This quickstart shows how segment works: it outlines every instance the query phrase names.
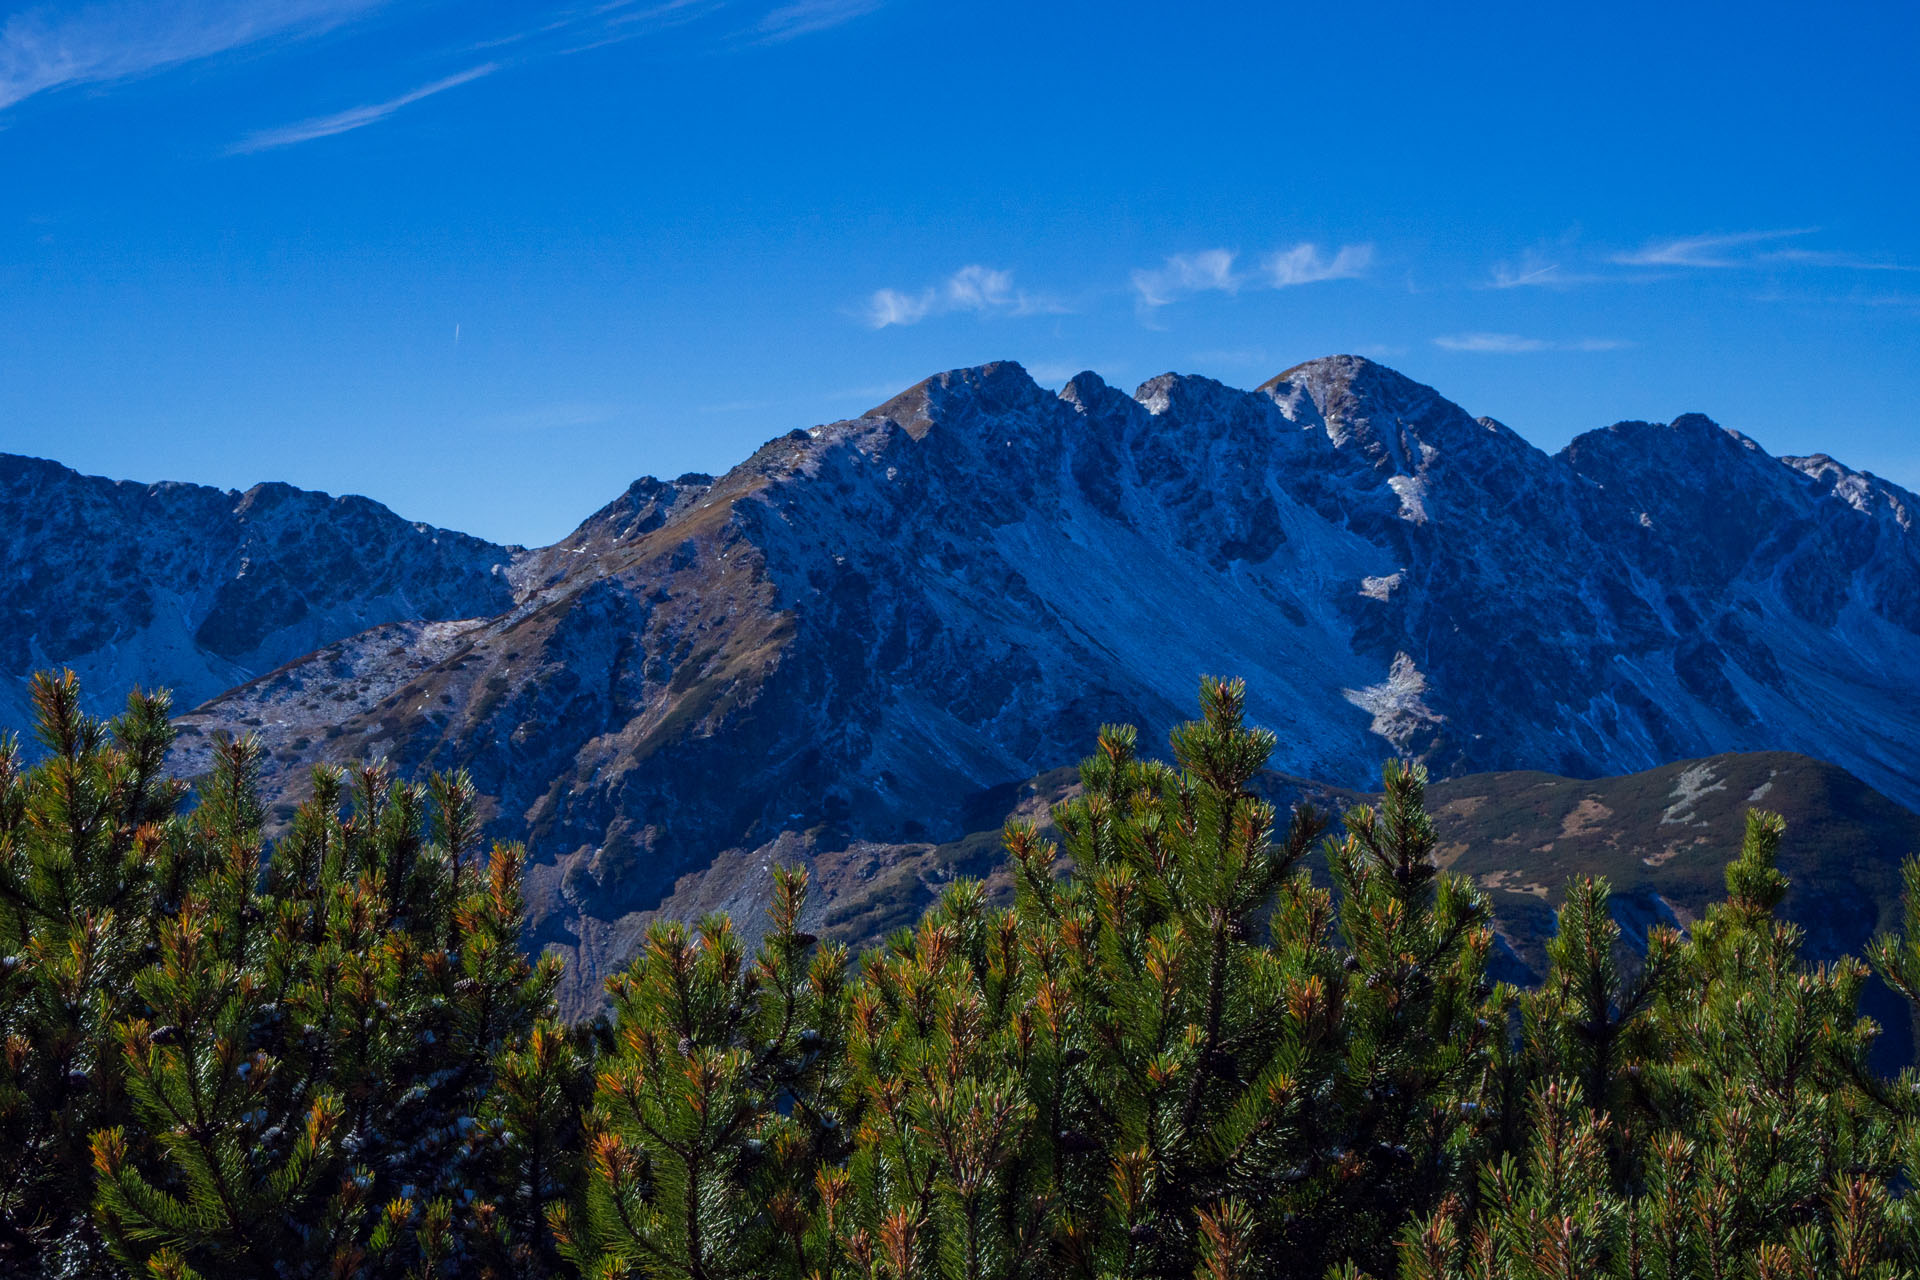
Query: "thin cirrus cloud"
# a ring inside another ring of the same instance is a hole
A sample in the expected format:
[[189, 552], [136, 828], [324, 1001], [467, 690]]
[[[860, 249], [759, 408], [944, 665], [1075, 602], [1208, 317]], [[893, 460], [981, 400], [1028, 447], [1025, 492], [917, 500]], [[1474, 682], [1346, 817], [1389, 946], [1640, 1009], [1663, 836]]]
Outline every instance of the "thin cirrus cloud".
[[0, 24], [0, 109], [8, 108], [38, 94], [71, 86], [114, 82], [195, 61], [274, 38], [310, 35], [336, 27], [381, 6], [385, 0], [102, 0], [82, 6], [45, 5], [16, 13]]
[[1237, 293], [1243, 288], [1284, 288], [1325, 281], [1355, 278], [1365, 275], [1372, 265], [1373, 247], [1370, 243], [1342, 246], [1330, 255], [1311, 242], [1303, 242], [1266, 256], [1253, 270], [1243, 271], [1236, 267], [1237, 253], [1222, 248], [1168, 256], [1159, 267], [1137, 269], [1129, 276], [1139, 307], [1146, 312], [1189, 296], [1205, 292]]
[[911, 293], [885, 287], [871, 294], [862, 313], [866, 322], [873, 329], [911, 325], [933, 316], [961, 312], [1011, 315], [1060, 314], [1066, 309], [1053, 299], [1034, 296], [1014, 287], [1012, 272], [973, 264], [961, 268], [938, 285]]
[[769, 10], [754, 26], [753, 33], [760, 43], [778, 43], [804, 35], [833, 28], [876, 11], [882, 7], [884, 0], [796, 0]]
[[1613, 255], [1611, 261], [1618, 265], [1645, 267], [1669, 267], [1703, 269], [1719, 269], [1749, 266], [1765, 257], [1753, 252], [1755, 247], [1812, 234], [1818, 228], [1793, 228], [1683, 237], [1652, 241], [1638, 249]]
[[[95, 0], [91, 3], [41, 3], [0, 18], [0, 111], [39, 95], [75, 86], [113, 84], [275, 41], [290, 41], [327, 32], [381, 9], [400, 7], [406, 0]], [[464, 44], [470, 56], [483, 49], [517, 46], [525, 58], [571, 54], [688, 24], [725, 10], [729, 0], [604, 0], [579, 6], [549, 3], [531, 5], [528, 26]], [[881, 8], [883, 0], [790, 0], [764, 11], [744, 33], [754, 43], [779, 43], [838, 26]], [[250, 137], [234, 150], [257, 150], [357, 128], [402, 106], [487, 73], [477, 68], [396, 99]], [[331, 125], [326, 131], [299, 136], [297, 128]]]
[[500, 69], [499, 63], [485, 63], [433, 82], [386, 101], [363, 105], [251, 134], [229, 147], [228, 154], [249, 154], [298, 144], [347, 132], [373, 124], [414, 103], [489, 75]]
[[1845, 252], [1796, 248], [1787, 248], [1757, 255], [1757, 262], [1788, 264], [1874, 272], [1912, 272], [1920, 269], [1913, 265], [1870, 258]]
[[1568, 288], [1573, 286], [1600, 283], [1610, 279], [1627, 280], [1633, 278], [1626, 272], [1612, 277], [1597, 273], [1568, 270], [1561, 262], [1547, 262], [1530, 257], [1518, 264], [1500, 263], [1494, 266], [1491, 277], [1482, 287], [1499, 290], [1522, 288]]
[[658, 0], [649, 4], [640, 0], [604, 0], [587, 8], [565, 9], [531, 24], [465, 46], [469, 53], [519, 46], [535, 55], [546, 54], [566, 55], [617, 44], [698, 21], [720, 10], [728, 0]]
[[1671, 237], [1649, 241], [1636, 249], [1609, 254], [1600, 268], [1571, 269], [1534, 251], [1516, 263], [1496, 263], [1483, 289], [1562, 288], [1578, 285], [1656, 283], [1682, 271], [1712, 271], [1802, 267], [1873, 272], [1906, 272], [1920, 269], [1914, 266], [1843, 251], [1811, 248], [1789, 242], [1815, 233], [1819, 229], [1808, 227]]
[[[558, 50], [564, 54], [612, 43], [701, 18], [719, 8], [717, 0], [665, 0], [661, 3], [638, 5], [628, 0], [612, 0], [581, 14], [572, 14], [507, 38], [509, 44], [559, 31], [576, 32], [586, 19], [585, 42]], [[503, 70], [505, 63], [490, 61], [432, 82], [391, 99], [355, 107], [282, 126], [254, 132], [228, 148], [228, 154], [246, 154], [290, 146], [355, 130], [376, 123], [412, 104]], [[756, 28], [767, 42], [782, 41], [835, 26], [878, 8], [881, 0], [802, 0], [770, 11]]]
[[1537, 265], [1529, 263], [1516, 266], [1503, 263], [1495, 266], [1492, 279], [1488, 287], [1503, 289], [1525, 287], [1549, 287], [1560, 283], [1561, 267], [1556, 263]]
[[1633, 344], [1621, 340], [1607, 339], [1549, 340], [1508, 333], [1471, 332], [1437, 337], [1433, 341], [1435, 346], [1454, 352], [1507, 355], [1546, 352], [1603, 352], [1625, 349]]
[[1303, 243], [1271, 255], [1263, 262], [1260, 282], [1270, 287], [1282, 288], [1325, 281], [1356, 278], [1364, 275], [1371, 266], [1374, 247], [1370, 244], [1343, 246], [1329, 258], [1322, 256], [1317, 246], [1310, 243]]
[[[570, 14], [490, 44], [513, 43], [557, 32], [577, 32], [585, 24], [584, 41], [559, 50], [562, 54], [598, 47], [699, 19], [719, 8], [717, 0], [667, 0], [652, 4], [636, 4], [631, 0], [610, 0], [582, 14]], [[490, 61], [432, 82], [388, 100], [367, 104], [251, 134], [227, 149], [229, 154], [244, 154], [284, 147], [348, 132], [381, 121], [402, 108], [497, 72], [506, 64]], [[766, 41], [779, 41], [826, 29], [878, 8], [881, 0], [801, 0], [765, 14], [758, 28]]]

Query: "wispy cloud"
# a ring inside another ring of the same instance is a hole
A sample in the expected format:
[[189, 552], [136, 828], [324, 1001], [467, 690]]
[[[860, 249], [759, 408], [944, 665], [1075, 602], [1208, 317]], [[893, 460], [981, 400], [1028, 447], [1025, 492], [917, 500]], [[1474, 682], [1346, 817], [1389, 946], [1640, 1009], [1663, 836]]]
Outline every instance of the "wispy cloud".
[[1568, 242], [1553, 250], [1530, 250], [1517, 262], [1497, 262], [1482, 289], [1559, 288], [1597, 284], [1649, 284], [1672, 278], [1677, 271], [1804, 267], [1873, 272], [1908, 272], [1920, 268], [1862, 254], [1781, 243], [1817, 233], [1816, 227], [1696, 235], [1652, 240], [1634, 250], [1610, 253], [1597, 261]]
[[[37, 95], [67, 87], [123, 81], [275, 40], [289, 41], [326, 32], [396, 2], [392, 0], [92, 0], [91, 4], [45, 0], [0, 17], [0, 111]], [[519, 8], [522, 25], [442, 48], [465, 48], [471, 57], [510, 47], [519, 61], [572, 54], [681, 27], [733, 7], [733, 0], [591, 0], [576, 4], [542, 0]], [[750, 43], [778, 43], [837, 26], [880, 8], [885, 0], [791, 0], [764, 10], [742, 35]], [[359, 110], [394, 109], [418, 98], [405, 97]], [[345, 111], [338, 116], [346, 129], [368, 123]], [[282, 131], [271, 130], [255, 136], [264, 140]], [[484, 24], [487, 16], [475, 11], [473, 21]], [[453, 85], [448, 83], [425, 87], [434, 92]], [[449, 11], [467, 17], [466, 5]]]
[[1503, 289], [1520, 287], [1549, 286], [1561, 283], [1559, 278], [1561, 269], [1558, 263], [1539, 266], [1513, 267], [1507, 264], [1496, 264], [1490, 287]]
[[1244, 281], [1234, 269], [1235, 252], [1223, 249], [1213, 249], [1194, 253], [1168, 256], [1160, 268], [1134, 270], [1131, 274], [1131, 282], [1141, 304], [1146, 307], [1163, 306], [1181, 297], [1204, 291], [1237, 292]]
[[1268, 255], [1253, 269], [1245, 272], [1236, 267], [1237, 253], [1223, 248], [1168, 256], [1159, 267], [1135, 269], [1129, 277], [1139, 306], [1144, 312], [1202, 292], [1236, 293], [1243, 288], [1280, 288], [1364, 276], [1373, 262], [1372, 244], [1346, 245], [1329, 255], [1313, 243], [1304, 242]]
[[889, 288], [874, 291], [863, 308], [863, 319], [874, 329], [915, 324], [931, 316], [959, 312], [1023, 315], [1061, 313], [1066, 309], [1054, 299], [1028, 294], [1015, 287], [1012, 272], [973, 264], [956, 271], [939, 285], [911, 293]]
[[1523, 354], [1541, 352], [1601, 352], [1625, 349], [1633, 344], [1621, 340], [1592, 338], [1572, 340], [1551, 340], [1504, 333], [1470, 332], [1433, 338], [1434, 345], [1450, 351], [1485, 354]]
[[630, 41], [692, 24], [725, 8], [729, 0], [664, 0], [658, 3], [640, 3], [636, 0], [610, 0], [582, 12], [575, 11], [543, 28], [541, 34], [559, 30], [561, 43], [551, 51], [561, 57]]
[[1836, 251], [1790, 248], [1758, 254], [1755, 259], [1756, 263], [1779, 263], [1875, 272], [1912, 272], [1920, 269], [1912, 265], [1864, 257], [1860, 255]]
[[754, 32], [761, 43], [775, 43], [838, 26], [879, 9], [885, 0], [796, 0], [770, 10], [755, 24]]
[[491, 74], [500, 69], [500, 63], [486, 63], [433, 82], [389, 100], [360, 106], [251, 134], [229, 147], [229, 154], [247, 154], [294, 145], [351, 131], [380, 121], [411, 104]]
[[610, 26], [626, 26], [678, 20], [685, 16], [719, 8], [727, 0], [658, 0], [652, 3], [644, 3], [640, 0], [610, 0], [596, 6], [590, 11], [593, 16], [601, 18]]
[[1636, 250], [1613, 255], [1611, 262], [1620, 265], [1708, 269], [1747, 266], [1756, 260], [1750, 250], [1755, 246], [1811, 234], [1819, 228], [1792, 229], [1747, 231], [1727, 234], [1700, 235], [1652, 241]]
[[570, 54], [617, 43], [693, 21], [723, 7], [727, 0], [604, 0], [600, 3], [560, 9], [531, 24], [465, 46], [470, 54], [508, 47], [534, 45], [536, 53]]
[[1607, 282], [1634, 282], [1649, 277], [1625, 272], [1604, 273], [1571, 269], [1559, 261], [1547, 261], [1535, 255], [1529, 255], [1517, 264], [1502, 262], [1493, 267], [1490, 279], [1480, 287], [1494, 289], [1537, 288], [1563, 288]]
[[1265, 282], [1275, 289], [1333, 280], [1357, 278], [1365, 274], [1372, 264], [1373, 248], [1371, 243], [1343, 246], [1330, 257], [1324, 256], [1316, 244], [1302, 243], [1271, 255], [1263, 264]]
[[335, 27], [380, 6], [385, 0], [104, 0], [88, 5], [46, 5], [16, 13], [0, 24], [0, 110], [38, 94], [68, 86], [112, 82], [203, 59], [275, 37], [307, 35]]

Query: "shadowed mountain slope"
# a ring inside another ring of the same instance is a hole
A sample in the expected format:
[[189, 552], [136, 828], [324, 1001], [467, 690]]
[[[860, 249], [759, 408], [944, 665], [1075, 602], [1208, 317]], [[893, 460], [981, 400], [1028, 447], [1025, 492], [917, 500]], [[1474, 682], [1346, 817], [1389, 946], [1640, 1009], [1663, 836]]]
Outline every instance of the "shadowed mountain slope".
[[470, 617], [509, 608], [514, 598], [508, 575], [514, 549], [402, 519], [378, 503], [359, 497], [331, 497], [281, 484], [261, 484], [242, 493], [180, 483], [144, 484], [90, 477], [41, 459], [0, 455], [0, 629], [0, 729], [31, 725], [24, 680], [35, 668], [73, 666], [95, 711], [115, 711], [131, 685], [170, 687], [184, 709], [337, 639], [387, 621]]

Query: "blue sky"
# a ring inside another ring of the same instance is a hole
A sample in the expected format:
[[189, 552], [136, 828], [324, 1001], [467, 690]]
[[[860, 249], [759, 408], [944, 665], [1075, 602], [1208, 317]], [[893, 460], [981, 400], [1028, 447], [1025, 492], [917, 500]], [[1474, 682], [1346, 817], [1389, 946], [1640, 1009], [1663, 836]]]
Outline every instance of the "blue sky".
[[1008, 356], [1051, 385], [1087, 366], [1126, 386], [1173, 368], [1249, 387], [1301, 359], [1347, 350], [1377, 357], [1550, 449], [1611, 420], [1704, 411], [1778, 453], [1823, 451], [1920, 488], [1920, 10], [1902, 1], [1811, 10], [1802, 5], [1162, 5], [923, 0], [522, 0], [72, 0], [0, 8], [0, 445], [106, 475], [244, 486], [263, 478], [375, 496], [404, 514], [507, 541], [547, 542], [641, 474], [724, 469], [778, 432], [856, 413], [932, 371]]

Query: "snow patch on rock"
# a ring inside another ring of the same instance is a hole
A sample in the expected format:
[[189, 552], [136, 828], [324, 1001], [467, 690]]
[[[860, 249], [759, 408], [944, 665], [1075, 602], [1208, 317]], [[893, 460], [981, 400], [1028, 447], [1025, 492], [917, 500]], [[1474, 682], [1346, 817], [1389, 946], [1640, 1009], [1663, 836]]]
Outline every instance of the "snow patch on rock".
[[1661, 825], [1688, 825], [1694, 820], [1696, 804], [1707, 794], [1726, 790], [1726, 783], [1718, 779], [1711, 765], [1703, 762], [1685, 770], [1678, 776], [1669, 798], [1673, 802], [1662, 812]]
[[1399, 499], [1399, 518], [1410, 523], [1422, 525], [1428, 522], [1426, 502], [1427, 487], [1424, 478], [1416, 476], [1396, 475], [1389, 478], [1387, 483]]
[[1397, 749], [1405, 750], [1418, 732], [1443, 722], [1445, 718], [1428, 706], [1424, 699], [1429, 684], [1410, 655], [1403, 651], [1396, 654], [1385, 680], [1377, 684], [1343, 691], [1346, 700], [1372, 715], [1371, 732], [1391, 742]]
[[1395, 590], [1401, 586], [1404, 579], [1404, 572], [1397, 572], [1390, 575], [1380, 575], [1368, 576], [1362, 579], [1359, 593], [1362, 597], [1382, 602], [1388, 601]]

